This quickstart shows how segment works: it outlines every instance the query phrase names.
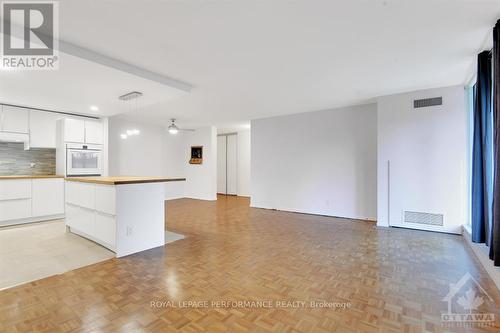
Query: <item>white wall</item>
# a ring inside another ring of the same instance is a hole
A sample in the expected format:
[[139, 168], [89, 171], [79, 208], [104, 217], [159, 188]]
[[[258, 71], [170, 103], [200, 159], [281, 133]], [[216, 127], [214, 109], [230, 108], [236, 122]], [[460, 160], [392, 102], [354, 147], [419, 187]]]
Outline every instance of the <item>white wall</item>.
[[[209, 127], [199, 128], [192, 132], [187, 132], [183, 133], [186, 139], [185, 151], [186, 171], [187, 183], [186, 181], [185, 195], [186, 197], [205, 200], [216, 200], [217, 184], [217, 132], [215, 127], [211, 126]], [[203, 164], [189, 164], [190, 150], [190, 146], [203, 146]]]
[[[404, 224], [405, 227], [413, 227], [421, 229], [461, 233], [460, 226], [466, 222], [466, 130], [465, 97], [463, 87], [458, 86], [400, 94], [378, 98], [378, 211], [378, 226], [402, 225], [403, 210], [440, 214], [444, 214], [444, 227]], [[443, 96], [443, 105], [437, 107], [413, 109], [413, 99]], [[390, 179], [388, 179], [388, 161], [390, 161]]]
[[[181, 131], [175, 135], [172, 135], [165, 131], [164, 149], [166, 168], [168, 174], [174, 177], [186, 177], [186, 166], [188, 162], [186, 155], [186, 137], [187, 133]], [[167, 200], [182, 198], [186, 196], [185, 190], [186, 186], [186, 182], [174, 182], [167, 184], [165, 192]]]
[[364, 219], [376, 219], [376, 147], [377, 143], [376, 124], [376, 104], [357, 106], [264, 119], [252, 121], [251, 128], [251, 206], [325, 215]]
[[238, 167], [237, 174], [238, 179], [237, 182], [237, 196], [250, 196], [250, 189], [251, 175], [250, 171], [251, 159], [251, 137], [250, 130], [243, 130], [238, 132], [237, 139], [238, 143], [237, 152], [238, 150], [237, 163]]
[[[166, 164], [164, 150], [164, 144], [165, 130], [160, 126], [139, 123], [118, 117], [112, 117], [108, 119], [109, 140], [109, 173], [111, 176], [122, 175], [147, 176], [167, 176]], [[131, 136], [124, 140], [120, 138], [120, 133], [125, 133], [127, 129], [138, 129], [141, 131], [140, 135]]]
[[[212, 127], [200, 128], [193, 132], [180, 132], [176, 135], [170, 135], [163, 126], [158, 126], [136, 122], [118, 116], [109, 118], [109, 172], [110, 176], [123, 175], [182, 177], [188, 178], [186, 182], [177, 182], [165, 183], [166, 200], [185, 197], [208, 200], [216, 200], [216, 129]], [[202, 165], [192, 165], [188, 163], [190, 155], [190, 149], [192, 145], [204, 145], [204, 159]], [[138, 129], [142, 132], [136, 136], [131, 136], [124, 140], [119, 136], [128, 129]]]

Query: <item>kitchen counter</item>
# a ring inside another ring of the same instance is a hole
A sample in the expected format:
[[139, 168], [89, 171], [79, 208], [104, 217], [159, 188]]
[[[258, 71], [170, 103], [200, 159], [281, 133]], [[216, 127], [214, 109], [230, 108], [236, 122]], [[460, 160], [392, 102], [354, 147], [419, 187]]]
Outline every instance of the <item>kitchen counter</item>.
[[56, 175], [10, 175], [4, 176], [0, 175], [0, 180], [4, 180], [21, 179], [36, 179], [55, 178], [64, 178], [64, 176]]
[[66, 224], [72, 232], [100, 244], [116, 253], [116, 257], [121, 257], [165, 245], [165, 192], [168, 182], [179, 181], [184, 181], [185, 178], [151, 177], [121, 177], [71, 177], [65, 179]]
[[178, 178], [156, 177], [149, 177], [127, 176], [117, 176], [115, 177], [67, 177], [66, 180], [76, 182], [91, 183], [107, 185], [121, 185], [132, 184], [155, 183], [162, 182], [185, 181], [187, 178]]

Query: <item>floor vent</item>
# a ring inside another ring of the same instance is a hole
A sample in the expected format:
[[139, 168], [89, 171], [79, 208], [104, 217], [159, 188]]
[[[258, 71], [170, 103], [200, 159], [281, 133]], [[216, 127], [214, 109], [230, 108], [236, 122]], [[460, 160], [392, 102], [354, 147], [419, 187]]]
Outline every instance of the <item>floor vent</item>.
[[443, 226], [443, 215], [441, 214], [435, 214], [418, 212], [404, 211], [404, 222], [407, 223], [423, 224], [428, 225]]
[[433, 98], [430, 98], [414, 100], [414, 108], [421, 108], [434, 106], [438, 106], [443, 104], [443, 100], [442, 97], [437, 97]]

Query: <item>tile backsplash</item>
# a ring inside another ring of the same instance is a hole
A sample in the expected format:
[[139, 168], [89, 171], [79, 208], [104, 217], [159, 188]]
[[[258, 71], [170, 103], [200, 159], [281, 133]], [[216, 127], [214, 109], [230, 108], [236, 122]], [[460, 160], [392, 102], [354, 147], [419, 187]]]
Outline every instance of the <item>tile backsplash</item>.
[[[0, 143], [0, 175], [48, 175], [55, 174], [56, 158], [56, 149], [47, 149], [35, 148], [25, 151], [23, 143]], [[34, 163], [33, 167], [30, 165]]]

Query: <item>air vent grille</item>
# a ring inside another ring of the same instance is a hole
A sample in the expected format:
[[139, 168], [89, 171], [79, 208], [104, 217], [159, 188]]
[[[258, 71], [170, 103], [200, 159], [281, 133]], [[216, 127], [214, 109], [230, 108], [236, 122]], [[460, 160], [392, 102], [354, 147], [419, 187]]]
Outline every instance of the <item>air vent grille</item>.
[[428, 98], [424, 99], [414, 100], [414, 108], [421, 108], [435, 106], [441, 105], [443, 104], [443, 100], [442, 97], [435, 97], [433, 98]]
[[435, 214], [419, 212], [405, 211], [404, 212], [404, 222], [407, 223], [423, 224], [428, 225], [443, 226], [443, 215], [441, 214]]

